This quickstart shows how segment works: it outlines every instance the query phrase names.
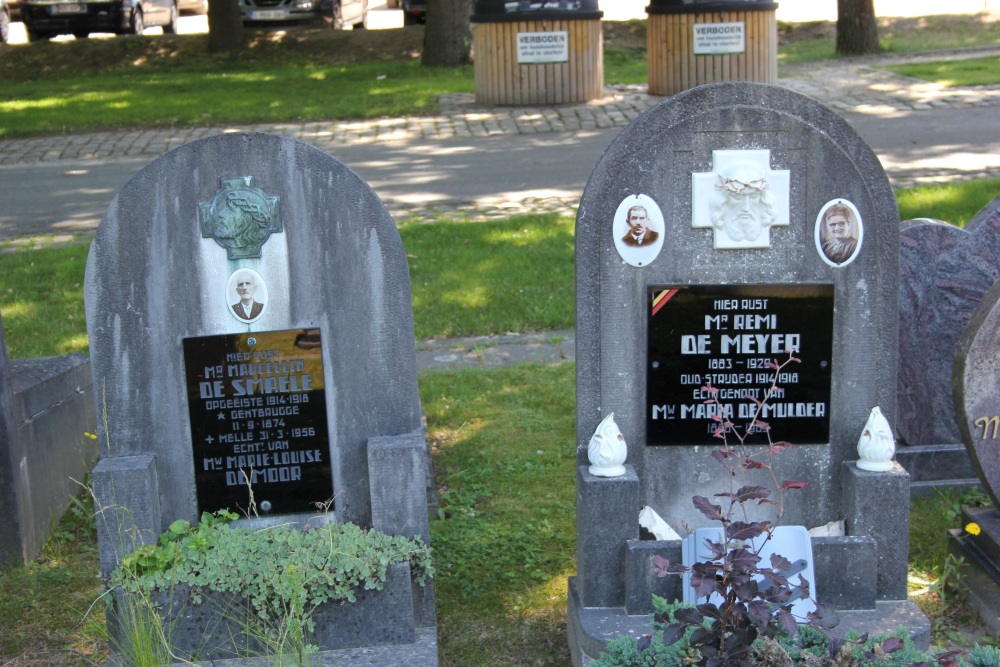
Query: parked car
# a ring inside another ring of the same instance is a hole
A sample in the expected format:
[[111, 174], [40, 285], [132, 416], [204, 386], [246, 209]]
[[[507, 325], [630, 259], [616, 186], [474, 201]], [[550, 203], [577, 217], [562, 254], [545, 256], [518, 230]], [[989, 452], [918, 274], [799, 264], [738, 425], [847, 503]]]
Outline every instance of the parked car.
[[146, 27], [162, 26], [164, 33], [176, 33], [177, 27], [178, 7], [175, 0], [21, 0], [21, 14], [29, 41], [47, 40], [58, 34], [71, 34], [78, 38], [85, 38], [94, 32], [109, 32], [119, 34], [141, 34]]
[[406, 24], [422, 24], [426, 22], [427, 0], [402, 0], [402, 6], [405, 13], [404, 15]]
[[10, 25], [11, 22], [10, 11], [6, 0], [0, 0], [0, 43], [6, 43], [9, 41]]
[[246, 26], [256, 23], [271, 24], [280, 23], [318, 21], [322, 18], [329, 20], [331, 16], [336, 17], [342, 1], [346, 1], [350, 4], [360, 3], [366, 0], [240, 0], [243, 21]]
[[333, 22], [335, 28], [344, 28], [348, 26], [363, 27], [366, 17], [368, 9], [368, 0], [332, 0]]
[[202, 15], [207, 14], [208, 8], [208, 0], [178, 0], [177, 4], [179, 12], [183, 15], [190, 14]]

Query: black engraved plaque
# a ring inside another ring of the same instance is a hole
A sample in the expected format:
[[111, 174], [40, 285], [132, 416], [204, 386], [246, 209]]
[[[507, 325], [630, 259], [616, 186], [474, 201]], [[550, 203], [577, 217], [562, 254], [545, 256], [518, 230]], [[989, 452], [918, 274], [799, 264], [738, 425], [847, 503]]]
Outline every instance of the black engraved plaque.
[[315, 504], [334, 497], [328, 439], [321, 340], [319, 329], [298, 329], [252, 333], [185, 338], [183, 342], [197, 494], [199, 510], [212, 512], [225, 508], [242, 514], [250, 509], [251, 488], [258, 515], [316, 512]]
[[[731, 422], [741, 436], [752, 421], [758, 405], [753, 399], [763, 400], [773, 378], [772, 361], [784, 362], [790, 349], [801, 362], [787, 365], [778, 380], [779, 391], [766, 404], [759, 419], [771, 426], [772, 440], [804, 444], [820, 444], [829, 442], [833, 323], [833, 285], [745, 285], [736, 286], [657, 286], [648, 288], [647, 445], [701, 445], [717, 443], [712, 434], [721, 426], [715, 415]], [[746, 443], [766, 444], [767, 435], [752, 428]], [[707, 386], [718, 389], [718, 403], [711, 401]]]

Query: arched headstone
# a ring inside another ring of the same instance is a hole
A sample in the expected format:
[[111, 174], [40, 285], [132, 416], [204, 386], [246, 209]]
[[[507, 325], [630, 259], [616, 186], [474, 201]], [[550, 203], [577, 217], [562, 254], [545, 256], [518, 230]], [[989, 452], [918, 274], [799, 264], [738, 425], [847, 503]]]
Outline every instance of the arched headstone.
[[[107, 573], [136, 542], [150, 543], [176, 519], [197, 520], [199, 513], [223, 508], [274, 522], [302, 522], [324, 511], [316, 503], [328, 503], [337, 520], [427, 540], [427, 462], [417, 384], [409, 276], [404, 249], [394, 223], [371, 188], [337, 159], [304, 143], [273, 135], [238, 132], [192, 142], [152, 162], [124, 186], [110, 205], [95, 236], [87, 263], [85, 297], [102, 447], [101, 460], [94, 473], [95, 496], [105, 509], [99, 527], [102, 569]], [[415, 587], [409, 628], [434, 625], [432, 591]], [[374, 645], [399, 633], [365, 632]]]

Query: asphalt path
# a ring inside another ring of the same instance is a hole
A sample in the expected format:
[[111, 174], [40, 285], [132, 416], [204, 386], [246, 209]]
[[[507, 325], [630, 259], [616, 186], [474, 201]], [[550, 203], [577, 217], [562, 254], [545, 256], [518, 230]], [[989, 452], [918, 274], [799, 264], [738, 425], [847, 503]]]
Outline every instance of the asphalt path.
[[[334, 154], [370, 184], [391, 212], [416, 206], [487, 205], [549, 197], [573, 201], [580, 197], [591, 171], [618, 130], [502, 136], [485, 138], [350, 145], [338, 148]], [[881, 116], [847, 115], [848, 122], [868, 141], [892, 178], [900, 180], [959, 177], [1000, 172], [1000, 117], [995, 108], [958, 109], [938, 109]], [[0, 239], [45, 233], [74, 233], [94, 230], [115, 193], [150, 160], [125, 158], [116, 160], [39, 162], [0, 167]]]
[[[554, 197], [571, 200], [579, 198], [591, 170], [616, 132], [608, 131], [503, 136], [470, 140], [423, 140], [405, 143], [349, 145], [341, 147], [333, 154], [372, 186], [390, 211], [424, 205], [472, 205], [517, 201], [529, 197]], [[150, 160], [121, 159], [117, 160], [37, 162], [0, 167], [0, 239], [44, 233], [72, 233], [94, 230], [113, 195]]]

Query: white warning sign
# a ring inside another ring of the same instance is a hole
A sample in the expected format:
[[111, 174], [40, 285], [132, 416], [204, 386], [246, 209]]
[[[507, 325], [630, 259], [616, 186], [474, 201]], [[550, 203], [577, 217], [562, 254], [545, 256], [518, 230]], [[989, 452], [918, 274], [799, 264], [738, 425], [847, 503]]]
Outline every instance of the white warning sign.
[[740, 22], [726, 23], [695, 24], [693, 28], [694, 32], [694, 55], [702, 55], [736, 54], [745, 52], [745, 22]]
[[568, 62], [568, 31], [555, 31], [551, 32], [522, 32], [517, 34], [518, 64], [557, 63]]

